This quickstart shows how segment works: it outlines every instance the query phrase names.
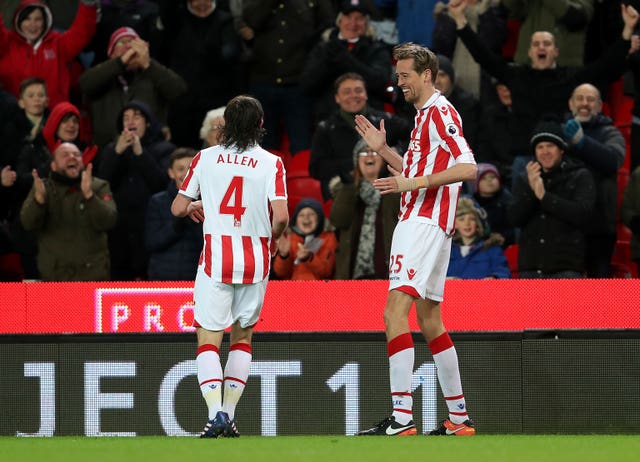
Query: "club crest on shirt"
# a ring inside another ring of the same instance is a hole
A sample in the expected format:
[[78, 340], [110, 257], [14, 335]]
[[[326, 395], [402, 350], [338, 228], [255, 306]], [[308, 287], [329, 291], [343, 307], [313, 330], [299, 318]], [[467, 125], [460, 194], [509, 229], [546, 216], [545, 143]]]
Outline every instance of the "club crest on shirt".
[[447, 127], [447, 132], [452, 136], [457, 134], [458, 132], [458, 130], [455, 124], [448, 124]]

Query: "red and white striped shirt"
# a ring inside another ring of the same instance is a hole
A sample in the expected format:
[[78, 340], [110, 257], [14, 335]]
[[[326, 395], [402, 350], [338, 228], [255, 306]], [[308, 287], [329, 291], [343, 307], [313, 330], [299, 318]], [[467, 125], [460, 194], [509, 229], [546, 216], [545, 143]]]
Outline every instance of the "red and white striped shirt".
[[[443, 171], [458, 163], [476, 163], [472, 152], [464, 137], [460, 115], [446, 98], [437, 90], [415, 116], [415, 127], [411, 134], [411, 140], [407, 151], [403, 158], [403, 176], [410, 178], [424, 176]], [[440, 227], [448, 234], [453, 233], [458, 196], [463, 182], [458, 182], [434, 188], [421, 189], [402, 193], [399, 221], [430, 222]]]
[[179, 192], [192, 199], [201, 198], [205, 217], [203, 225], [204, 245], [199, 264], [207, 275], [216, 281], [232, 284], [252, 284], [263, 280], [268, 276], [270, 268], [270, 244], [271, 236], [270, 201], [287, 199], [285, 170], [280, 158], [257, 146], [250, 148], [243, 152], [231, 147], [215, 146], [201, 151], [193, 159]]

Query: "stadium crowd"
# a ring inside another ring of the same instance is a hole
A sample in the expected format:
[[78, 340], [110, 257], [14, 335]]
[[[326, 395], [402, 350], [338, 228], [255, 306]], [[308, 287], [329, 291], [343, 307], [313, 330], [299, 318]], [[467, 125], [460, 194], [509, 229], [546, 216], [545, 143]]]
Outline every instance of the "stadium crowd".
[[362, 114], [377, 126], [384, 120], [388, 143], [402, 155], [410, 142], [415, 112], [394, 83], [393, 46], [409, 40], [431, 48], [441, 59], [436, 86], [461, 114], [465, 136], [479, 164], [477, 180], [467, 183], [458, 209], [449, 278], [566, 277], [637, 277], [640, 258], [640, 29], [637, 24], [640, 2], [475, 0], [450, 1], [354, 0], [5, 0], [0, 3], [0, 281], [41, 280], [192, 280], [203, 243], [200, 226], [168, 212], [192, 158], [201, 149], [218, 144], [225, 104], [236, 95], [250, 94], [262, 102], [266, 133], [261, 146], [281, 157], [286, 168], [291, 222], [273, 265], [271, 279], [384, 279], [392, 230], [397, 221], [399, 195], [383, 196], [371, 186], [375, 179], [389, 174], [383, 159], [360, 139], [355, 129], [355, 114]]

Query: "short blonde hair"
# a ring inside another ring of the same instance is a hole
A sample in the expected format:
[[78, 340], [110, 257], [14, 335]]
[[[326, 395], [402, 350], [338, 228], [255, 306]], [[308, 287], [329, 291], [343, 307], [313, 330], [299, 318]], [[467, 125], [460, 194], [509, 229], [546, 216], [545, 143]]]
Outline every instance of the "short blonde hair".
[[227, 107], [224, 106], [208, 111], [203, 121], [202, 126], [200, 130], [200, 140], [206, 140], [209, 132], [211, 128], [211, 121], [216, 118], [224, 116], [224, 112]]

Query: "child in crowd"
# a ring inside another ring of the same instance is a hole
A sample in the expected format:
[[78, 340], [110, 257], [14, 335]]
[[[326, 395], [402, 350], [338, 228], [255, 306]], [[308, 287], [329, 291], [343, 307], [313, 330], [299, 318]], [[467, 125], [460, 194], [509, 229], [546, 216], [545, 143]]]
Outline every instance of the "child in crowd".
[[27, 135], [29, 139], [33, 140], [43, 129], [48, 113], [48, 106], [49, 102], [47, 94], [47, 87], [44, 79], [37, 77], [29, 77], [21, 82], [20, 87], [18, 103], [19, 107], [23, 110], [26, 118], [30, 126], [29, 131]]
[[455, 223], [456, 230], [451, 247], [451, 253], [449, 266], [447, 274], [447, 279], [494, 279], [511, 278], [507, 260], [496, 236], [488, 233], [486, 218], [486, 212], [475, 203], [471, 198], [461, 197], [458, 202]]
[[273, 263], [273, 274], [279, 279], [304, 280], [318, 280], [331, 278], [334, 272], [335, 264], [335, 253], [338, 245], [335, 233], [324, 230], [325, 220], [322, 204], [317, 200], [310, 198], [304, 198], [297, 204], [291, 220], [293, 224], [289, 230], [285, 232], [278, 242], [278, 252]]
[[512, 196], [510, 191], [503, 186], [501, 176], [496, 166], [489, 163], [479, 163], [478, 167], [477, 180], [470, 185], [472, 190], [473, 198], [477, 203], [481, 207], [486, 211], [489, 227], [492, 234], [499, 241], [499, 245], [504, 249], [511, 244], [515, 243], [515, 229], [508, 224], [506, 213], [507, 208]]
[[145, 228], [145, 244], [150, 254], [148, 269], [148, 276], [150, 280], [191, 280], [195, 279], [198, 266], [198, 261], [203, 245], [202, 224], [193, 222], [189, 217], [177, 218], [171, 212], [171, 205], [177, 194], [182, 184], [192, 160], [196, 153], [194, 149], [183, 147], [177, 149], [170, 155], [170, 165], [167, 172], [171, 180], [166, 190], [152, 195], [147, 206]]

